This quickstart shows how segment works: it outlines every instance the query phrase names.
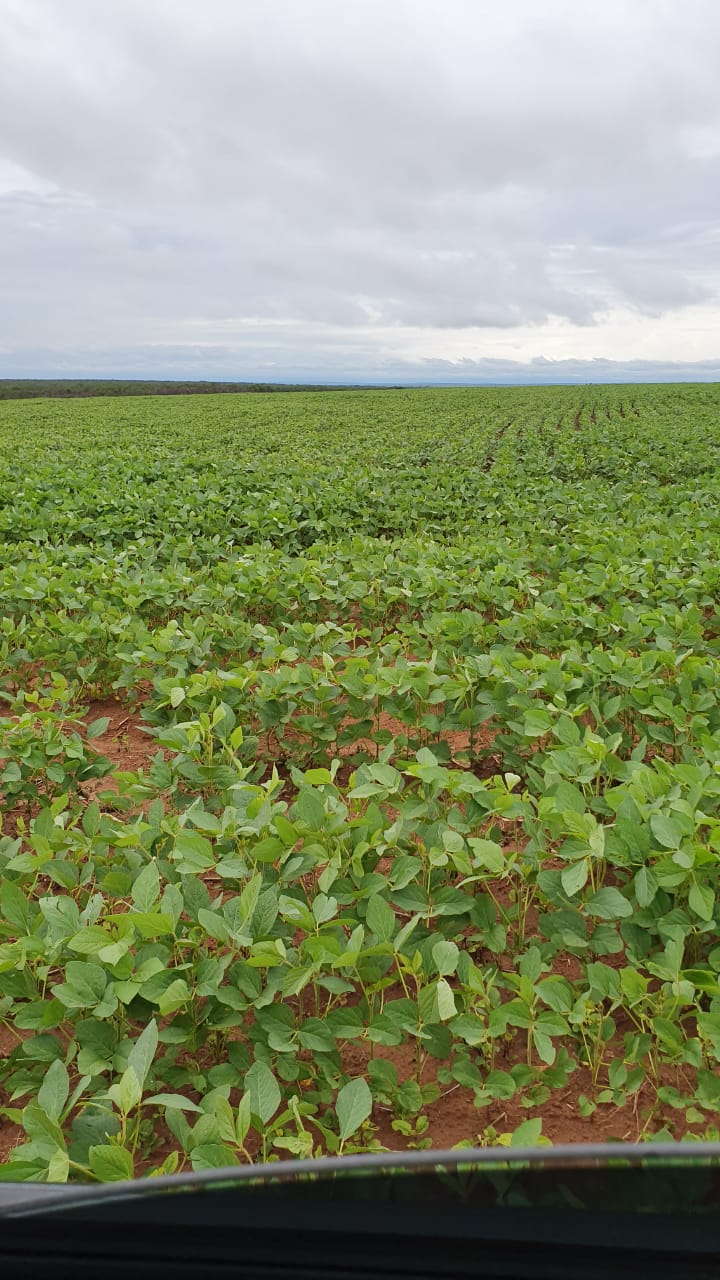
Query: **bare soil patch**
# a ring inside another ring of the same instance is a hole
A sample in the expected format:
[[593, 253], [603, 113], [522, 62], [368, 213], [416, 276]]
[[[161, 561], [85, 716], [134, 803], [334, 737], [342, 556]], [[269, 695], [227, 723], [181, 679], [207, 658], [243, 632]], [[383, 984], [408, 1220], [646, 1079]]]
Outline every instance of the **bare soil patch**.
[[[84, 718], [87, 724], [105, 717], [110, 722], [106, 731], [93, 740], [92, 747], [112, 761], [114, 768], [120, 771], [136, 771], [149, 766], [158, 749], [157, 744], [144, 727], [142, 717], [138, 712], [131, 710], [117, 699], [109, 698], [95, 701], [88, 705]], [[105, 788], [105, 780], [91, 784], [101, 789]]]

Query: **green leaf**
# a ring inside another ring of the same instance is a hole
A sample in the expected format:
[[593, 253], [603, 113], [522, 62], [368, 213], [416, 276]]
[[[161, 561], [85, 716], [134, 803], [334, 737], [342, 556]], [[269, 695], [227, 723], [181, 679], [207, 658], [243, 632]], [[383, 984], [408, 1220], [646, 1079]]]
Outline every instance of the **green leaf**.
[[444, 1022], [454, 1017], [457, 1011], [455, 1005], [455, 999], [452, 989], [444, 978], [441, 978], [437, 984], [436, 996], [437, 1000], [437, 1010], [440, 1021]]
[[481, 1045], [488, 1039], [488, 1033], [483, 1021], [477, 1014], [466, 1013], [453, 1018], [450, 1028], [454, 1037], [462, 1040], [471, 1046], [476, 1047]]
[[338, 1093], [336, 1103], [336, 1111], [338, 1119], [340, 1141], [344, 1142], [357, 1131], [370, 1115], [372, 1110], [372, 1095], [367, 1082], [364, 1077], [358, 1076], [347, 1083]]
[[327, 1053], [333, 1051], [335, 1047], [335, 1039], [329, 1026], [318, 1018], [310, 1018], [303, 1023], [298, 1034], [299, 1041], [302, 1047], [313, 1052]]
[[243, 1095], [238, 1106], [235, 1121], [235, 1138], [238, 1145], [243, 1146], [251, 1125], [252, 1115], [252, 1107], [249, 1093], [245, 1092]]
[[297, 816], [304, 825], [311, 830], [320, 830], [323, 826], [325, 815], [325, 803], [321, 794], [311, 787], [302, 785], [300, 788], [295, 808]]
[[691, 886], [688, 897], [688, 904], [693, 912], [704, 921], [709, 922], [713, 919], [715, 907], [715, 894], [713, 888], [709, 885], [704, 885], [695, 880]]
[[46, 1162], [41, 1159], [33, 1160], [11, 1160], [7, 1163], [0, 1165], [0, 1183], [5, 1182], [19, 1183], [27, 1181], [36, 1182], [42, 1180], [47, 1168]]
[[253, 915], [259, 899], [263, 881], [262, 873], [258, 871], [250, 879], [240, 895], [238, 906], [238, 917], [241, 925], [247, 924]]
[[547, 733], [551, 727], [552, 723], [552, 719], [549, 713], [542, 709], [531, 709], [526, 712], [524, 718], [523, 732], [526, 737], [538, 737]]
[[110, 724], [110, 719], [107, 717], [102, 717], [92, 722], [87, 728], [86, 733], [87, 740], [91, 740], [103, 735], [107, 730]]
[[199, 1172], [206, 1170], [236, 1165], [241, 1162], [232, 1148], [218, 1143], [208, 1143], [193, 1148], [190, 1154], [191, 1163], [194, 1171]]
[[18, 929], [24, 933], [30, 928], [31, 910], [30, 902], [19, 886], [11, 880], [5, 880], [0, 887], [0, 909], [4, 920], [16, 925]]
[[258, 1117], [266, 1125], [277, 1110], [282, 1100], [281, 1092], [276, 1079], [271, 1070], [265, 1062], [257, 1061], [248, 1069], [245, 1077], [244, 1088], [249, 1095], [252, 1114]]
[[151, 1170], [147, 1176], [152, 1177], [165, 1176], [177, 1173], [180, 1159], [178, 1150], [171, 1150], [160, 1165]]
[[138, 912], [130, 913], [129, 918], [135, 931], [144, 939], [151, 939], [173, 934], [175, 927], [173, 919], [170, 915], [157, 912]]
[[186, 816], [193, 826], [202, 831], [215, 835], [220, 835], [222, 832], [222, 823], [219, 817], [204, 810], [193, 808], [188, 811]]
[[161, 1016], [166, 1017], [170, 1014], [185, 1007], [191, 999], [191, 993], [188, 983], [185, 979], [178, 978], [172, 981], [168, 987], [159, 995], [157, 1003]]
[[650, 816], [650, 828], [658, 843], [665, 848], [679, 849], [682, 839], [682, 833], [675, 821], [666, 815], [657, 813]]
[[65, 1183], [68, 1179], [70, 1165], [67, 1151], [58, 1149], [52, 1153], [48, 1162], [47, 1171], [47, 1179], [48, 1183]]
[[208, 936], [222, 943], [226, 943], [230, 940], [231, 934], [229, 926], [219, 913], [200, 908], [198, 912], [198, 924], [204, 929]]
[[212, 845], [209, 840], [197, 833], [183, 830], [176, 837], [173, 851], [171, 857], [176, 863], [181, 874], [194, 874], [209, 870], [213, 867], [215, 862]]
[[279, 814], [274, 817], [274, 824], [278, 835], [282, 841], [283, 845], [290, 847], [294, 846], [298, 838], [297, 828], [289, 822], [283, 815]]
[[276, 836], [267, 836], [256, 843], [249, 848], [249, 857], [254, 862], [264, 864], [271, 864], [277, 862], [285, 851], [285, 847], [282, 841]]
[[123, 1147], [112, 1145], [90, 1146], [88, 1156], [90, 1168], [98, 1181], [104, 1183], [129, 1180], [134, 1177], [134, 1164], [132, 1154]]
[[97, 924], [83, 929], [69, 939], [67, 945], [73, 952], [86, 955], [94, 955], [98, 956], [114, 946], [110, 932]]
[[260, 938], [265, 934], [269, 933], [278, 915], [278, 896], [274, 887], [270, 887], [260, 894], [252, 919], [252, 930], [254, 938]]
[[108, 983], [106, 971], [101, 967], [88, 962], [68, 961], [65, 970], [66, 981], [52, 988], [54, 995], [68, 1008], [83, 1008], [97, 1006], [103, 997]]
[[64, 1061], [56, 1060], [51, 1064], [46, 1073], [37, 1095], [38, 1104], [53, 1122], [58, 1122], [60, 1118], [69, 1094], [69, 1077]]
[[441, 940], [432, 947], [432, 957], [439, 976], [448, 976], [454, 974], [457, 968], [460, 953], [459, 948], [455, 942], [448, 940]]
[[117, 1084], [111, 1086], [108, 1092], [111, 1097], [117, 1104], [124, 1116], [130, 1114], [140, 1103], [142, 1099], [142, 1088], [133, 1067], [128, 1067]]
[[556, 1054], [551, 1038], [536, 1026], [533, 1030], [533, 1041], [538, 1055], [545, 1064], [551, 1067], [554, 1062]]
[[318, 925], [325, 923], [334, 918], [337, 913], [338, 907], [337, 898], [320, 893], [314, 899], [312, 903], [312, 913], [315, 920]]
[[650, 868], [643, 866], [637, 872], [634, 879], [634, 886], [636, 898], [639, 906], [644, 909], [650, 906], [656, 895], [658, 890], [658, 885], [657, 880], [653, 872]]
[[564, 868], [561, 873], [561, 881], [564, 892], [571, 897], [582, 889], [586, 883], [588, 878], [589, 872], [588, 860], [584, 858]]
[[527, 1120], [523, 1122], [513, 1131], [510, 1142], [510, 1146], [514, 1147], [529, 1146], [533, 1146], [537, 1145], [542, 1133], [542, 1119], [538, 1117]]
[[134, 881], [131, 892], [133, 902], [138, 911], [142, 913], [147, 913], [151, 912], [160, 895], [160, 877], [156, 862], [153, 860], [146, 865]]
[[128, 1064], [134, 1071], [140, 1086], [144, 1086], [158, 1046], [158, 1027], [154, 1018], [148, 1024], [132, 1047], [128, 1055]]
[[475, 867], [487, 869], [494, 876], [502, 876], [505, 866], [505, 860], [502, 848], [496, 842], [472, 837], [468, 837], [468, 842], [474, 853], [473, 863]]
[[589, 898], [585, 904], [585, 909], [588, 915], [605, 920], [613, 920], [627, 917], [633, 914], [632, 904], [614, 887], [606, 887], [599, 890]]
[[57, 1123], [36, 1103], [30, 1103], [23, 1109], [23, 1125], [30, 1140], [34, 1143], [39, 1143], [47, 1150], [51, 1151], [56, 1148], [65, 1151], [65, 1140], [62, 1131]]
[[332, 783], [332, 777], [328, 769], [322, 768], [313, 768], [305, 771], [304, 776], [304, 780], [311, 786], [316, 786]]
[[101, 811], [98, 803], [94, 800], [86, 809], [83, 815], [82, 822], [82, 828], [86, 835], [92, 839], [98, 832], [100, 828], [101, 818]]
[[366, 915], [366, 923], [368, 927], [380, 942], [390, 942], [395, 932], [397, 922], [395, 914], [392, 908], [380, 894], [375, 894], [369, 899]]
[[390, 792], [398, 790], [402, 782], [402, 776], [393, 766], [386, 764], [374, 764], [369, 766], [368, 772], [373, 779], [381, 784], [384, 788]]
[[196, 1103], [180, 1094], [166, 1093], [160, 1093], [146, 1098], [142, 1101], [145, 1106], [152, 1104], [169, 1109], [193, 1112], [202, 1113], [202, 1108]]

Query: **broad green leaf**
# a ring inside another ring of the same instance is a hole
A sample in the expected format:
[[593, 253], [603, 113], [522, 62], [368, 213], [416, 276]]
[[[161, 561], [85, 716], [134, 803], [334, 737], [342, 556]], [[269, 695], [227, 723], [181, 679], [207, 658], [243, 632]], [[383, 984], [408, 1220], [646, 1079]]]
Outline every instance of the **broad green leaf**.
[[546, 1065], [551, 1066], [555, 1062], [556, 1052], [551, 1037], [541, 1030], [536, 1026], [533, 1030], [533, 1042], [539, 1057]]
[[704, 921], [709, 922], [713, 919], [715, 907], [715, 894], [713, 888], [709, 885], [704, 885], [695, 880], [689, 889], [688, 904], [693, 912]]
[[190, 1154], [190, 1161], [195, 1172], [237, 1165], [240, 1161], [234, 1150], [230, 1147], [216, 1143], [202, 1145], [193, 1148]]
[[151, 1104], [166, 1108], [184, 1111], [202, 1113], [202, 1108], [196, 1103], [180, 1094], [168, 1093], [160, 1093], [143, 1099], [143, 1104], [146, 1106]]
[[47, 1166], [46, 1162], [40, 1157], [33, 1161], [16, 1159], [11, 1158], [8, 1162], [0, 1165], [0, 1183], [5, 1182], [19, 1183], [27, 1181], [34, 1182], [43, 1180], [43, 1176], [46, 1172]]
[[454, 974], [457, 968], [460, 953], [459, 948], [455, 942], [448, 940], [441, 940], [433, 945], [432, 954], [437, 971], [440, 976], [448, 976]]
[[197, 833], [186, 830], [181, 830], [176, 837], [173, 851], [171, 856], [176, 863], [181, 874], [194, 874], [206, 871], [213, 867], [215, 862], [212, 845], [205, 837]]
[[246, 1091], [243, 1095], [238, 1105], [235, 1123], [235, 1138], [238, 1145], [242, 1146], [244, 1143], [250, 1128], [252, 1119], [252, 1107], [250, 1094]]
[[67, 944], [70, 950], [78, 954], [101, 956], [109, 949], [114, 946], [110, 932], [97, 924], [83, 929], [69, 939]]
[[158, 1047], [158, 1029], [156, 1021], [152, 1019], [134, 1043], [128, 1055], [128, 1066], [133, 1069], [140, 1085], [144, 1086]]
[[264, 1124], [268, 1123], [279, 1107], [282, 1099], [281, 1091], [270, 1068], [263, 1061], [256, 1061], [248, 1070], [245, 1077], [244, 1087], [250, 1098], [250, 1105], [252, 1114], [258, 1117]]
[[150, 1171], [148, 1177], [159, 1177], [171, 1175], [177, 1172], [180, 1160], [179, 1154], [177, 1150], [172, 1150], [165, 1158], [160, 1165]]
[[637, 872], [634, 879], [634, 888], [638, 904], [642, 909], [650, 906], [656, 895], [658, 890], [658, 885], [656, 877], [652, 870], [648, 867], [643, 866]]
[[542, 1119], [539, 1117], [525, 1120], [513, 1131], [510, 1143], [511, 1147], [533, 1146], [537, 1145], [542, 1133]]
[[251, 918], [256, 908], [262, 887], [263, 879], [261, 872], [256, 872], [247, 883], [239, 898], [239, 920], [241, 925], [246, 924]]
[[249, 850], [249, 857], [254, 863], [269, 864], [277, 862], [285, 852], [285, 847], [282, 841], [276, 836], [267, 836], [251, 846]]
[[52, 988], [57, 998], [70, 1009], [96, 1006], [104, 996], [108, 981], [106, 971], [100, 966], [88, 962], [68, 961], [65, 970], [66, 981]]
[[230, 940], [231, 934], [229, 926], [220, 914], [215, 911], [211, 911], [201, 908], [198, 912], [198, 924], [204, 929], [208, 936], [222, 943], [226, 943]]
[[657, 841], [663, 848], [678, 849], [682, 841], [682, 833], [676, 822], [668, 816], [658, 813], [650, 816], [650, 828]]
[[588, 880], [589, 871], [589, 867], [587, 859], [583, 859], [564, 868], [561, 873], [561, 880], [562, 886], [566, 894], [571, 897], [582, 889]]
[[65, 1141], [64, 1136], [57, 1122], [50, 1117], [37, 1103], [29, 1103], [23, 1110], [22, 1122], [29, 1139], [34, 1143], [39, 1143], [49, 1151], [56, 1149], [65, 1150]]
[[172, 916], [158, 912], [139, 912], [132, 912], [129, 918], [135, 931], [144, 939], [150, 939], [168, 936], [173, 934], [175, 927]]
[[132, 889], [132, 896], [133, 902], [138, 911], [142, 913], [148, 913], [152, 911], [160, 895], [160, 877], [156, 862], [151, 860], [143, 869], [134, 881]]
[[166, 1017], [170, 1014], [185, 1007], [191, 1001], [191, 992], [187, 980], [179, 978], [172, 981], [163, 993], [159, 996], [158, 1007], [162, 1017]]
[[86, 733], [87, 740], [91, 740], [103, 735], [107, 730], [110, 724], [109, 717], [102, 717], [92, 722], [87, 728]]
[[474, 853], [473, 862], [474, 866], [485, 869], [495, 876], [501, 876], [505, 868], [505, 860], [502, 848], [496, 842], [481, 838], [468, 837], [468, 842]]
[[90, 1146], [88, 1154], [90, 1167], [97, 1180], [104, 1183], [128, 1180], [134, 1177], [134, 1164], [132, 1154], [126, 1148], [114, 1145]]
[[375, 894], [369, 899], [366, 915], [366, 925], [380, 942], [390, 942], [395, 932], [397, 923], [396, 917], [392, 908], [380, 894]]
[[129, 1115], [140, 1103], [142, 1099], [142, 1087], [133, 1068], [129, 1066], [125, 1071], [116, 1085], [111, 1086], [108, 1092], [117, 1104], [123, 1115]]
[[444, 1022], [454, 1017], [457, 1011], [455, 1005], [455, 998], [452, 989], [443, 977], [437, 982], [437, 1010], [440, 1021]]
[[371, 1114], [372, 1108], [372, 1095], [367, 1082], [364, 1077], [358, 1076], [348, 1082], [338, 1093], [336, 1103], [336, 1112], [339, 1124], [339, 1134], [341, 1142], [345, 1141], [355, 1133]]
[[64, 1062], [60, 1060], [54, 1060], [48, 1068], [38, 1092], [37, 1099], [38, 1104], [54, 1122], [59, 1121], [64, 1107], [69, 1095], [70, 1084], [67, 1069]]
[[337, 898], [320, 893], [313, 899], [312, 906], [312, 911], [314, 919], [318, 925], [325, 923], [333, 918], [337, 913], [338, 907]]
[[634, 913], [631, 903], [614, 887], [606, 887], [599, 890], [588, 899], [585, 904], [585, 909], [588, 915], [605, 920], [612, 920], [629, 917]]
[[98, 803], [94, 800], [86, 809], [83, 815], [82, 822], [83, 831], [91, 838], [95, 836], [100, 829], [101, 821], [101, 811]]
[[47, 1179], [48, 1183], [63, 1183], [67, 1182], [70, 1169], [69, 1154], [64, 1150], [57, 1149], [52, 1154], [48, 1162], [47, 1171]]
[[0, 886], [0, 911], [4, 919], [17, 926], [23, 933], [30, 927], [31, 911], [31, 904], [28, 898], [19, 885], [10, 880], [4, 880]]

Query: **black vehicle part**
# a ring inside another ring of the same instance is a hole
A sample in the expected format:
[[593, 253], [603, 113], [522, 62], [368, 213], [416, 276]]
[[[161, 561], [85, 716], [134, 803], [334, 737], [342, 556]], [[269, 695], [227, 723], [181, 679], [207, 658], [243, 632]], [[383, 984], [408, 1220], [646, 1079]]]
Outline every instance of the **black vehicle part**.
[[142, 1277], [263, 1276], [301, 1280], [311, 1276], [381, 1280], [385, 1277], [515, 1277], [519, 1280], [636, 1279], [641, 1275], [716, 1278], [720, 1276], [720, 1145], [694, 1144], [630, 1147], [614, 1146], [411, 1153], [277, 1164], [93, 1188], [14, 1187], [6, 1202], [0, 1186], [0, 1260], [4, 1276]]

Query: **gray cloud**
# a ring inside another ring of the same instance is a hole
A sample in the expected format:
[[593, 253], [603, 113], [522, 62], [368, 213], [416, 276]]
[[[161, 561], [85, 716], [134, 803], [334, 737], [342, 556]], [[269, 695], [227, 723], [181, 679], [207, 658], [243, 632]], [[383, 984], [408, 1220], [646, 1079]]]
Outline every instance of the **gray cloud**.
[[[590, 0], [582, 7], [565, 0], [510, 0], [501, 10], [472, 0], [367, 0], [290, 2], [140, 0], [1, 0], [0, 13], [0, 347], [19, 370], [40, 351], [59, 367], [79, 358], [89, 370], [115, 350], [139, 368], [195, 349], [210, 368], [214, 349], [229, 353], [240, 377], [251, 362], [315, 368], [427, 359], [427, 350], [461, 361], [471, 337], [476, 357], [487, 352], [561, 354], [614, 352], [625, 332], [637, 348], [621, 354], [672, 358], [664, 318], [674, 316], [681, 356], [708, 355], [720, 309], [720, 92], [720, 12], [712, 0]], [[268, 340], [267, 325], [285, 326], [282, 341]]]

